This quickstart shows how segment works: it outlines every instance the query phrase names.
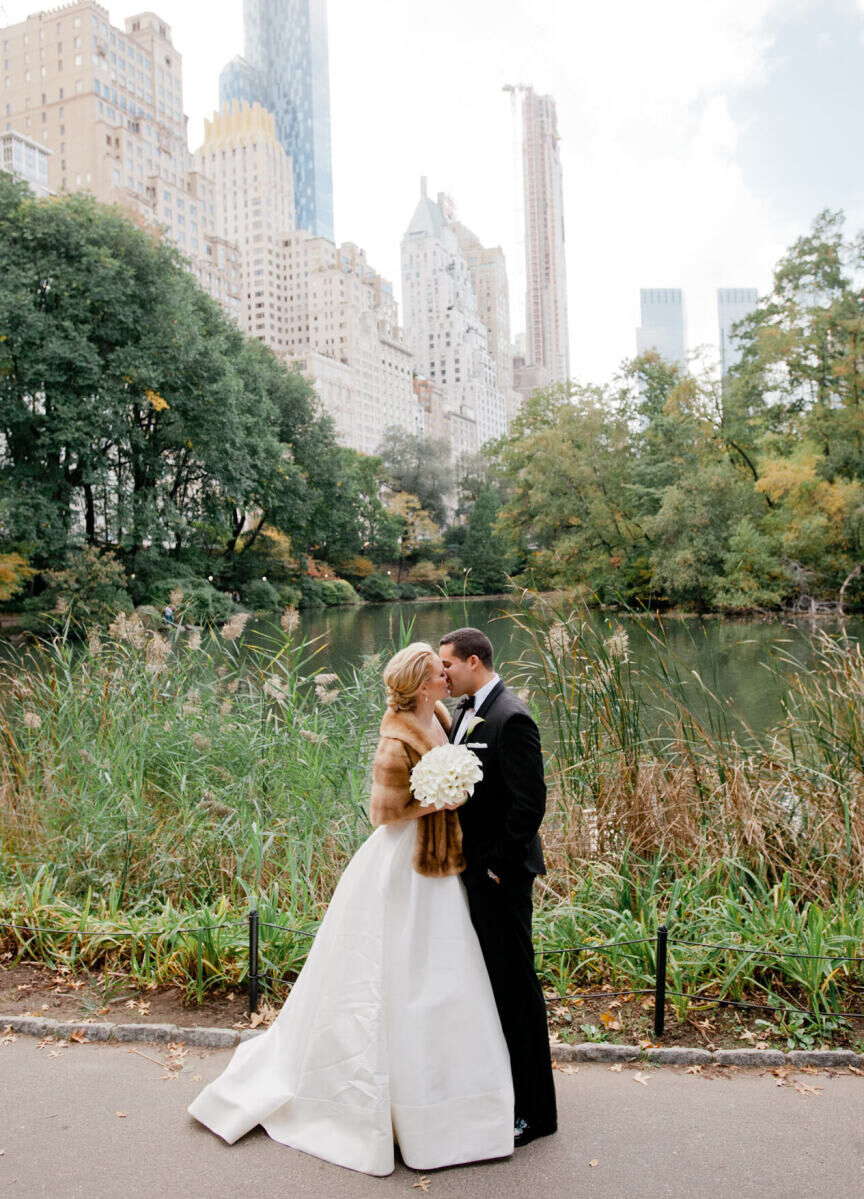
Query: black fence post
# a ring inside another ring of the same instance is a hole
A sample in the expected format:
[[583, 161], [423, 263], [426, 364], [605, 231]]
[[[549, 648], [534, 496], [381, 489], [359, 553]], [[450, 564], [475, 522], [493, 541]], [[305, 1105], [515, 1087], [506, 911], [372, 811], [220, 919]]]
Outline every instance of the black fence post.
[[250, 1014], [257, 1012], [259, 995], [258, 950], [259, 918], [257, 909], [251, 909], [248, 919], [249, 929], [249, 956], [248, 979], [248, 1002]]
[[665, 1024], [666, 979], [667, 957], [667, 928], [664, 923], [657, 929], [656, 950], [656, 969], [655, 992], [654, 1025], [654, 1035], [658, 1038], [663, 1036]]

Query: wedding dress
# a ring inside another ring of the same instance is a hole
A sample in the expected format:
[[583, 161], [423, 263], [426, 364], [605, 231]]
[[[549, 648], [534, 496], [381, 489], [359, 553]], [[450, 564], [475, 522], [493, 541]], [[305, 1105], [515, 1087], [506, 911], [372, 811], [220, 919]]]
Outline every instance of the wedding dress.
[[348, 1168], [377, 1176], [393, 1172], [395, 1138], [406, 1166], [422, 1170], [505, 1156], [513, 1152], [513, 1095], [509, 1058], [481, 951], [470, 919], [464, 887], [458, 877], [426, 878], [411, 868], [417, 822], [409, 820], [379, 827], [361, 847], [342, 876], [303, 969], [274, 1024], [265, 1033], [240, 1045], [223, 1074], [203, 1090], [188, 1110], [198, 1120], [231, 1144], [260, 1123], [272, 1139]]

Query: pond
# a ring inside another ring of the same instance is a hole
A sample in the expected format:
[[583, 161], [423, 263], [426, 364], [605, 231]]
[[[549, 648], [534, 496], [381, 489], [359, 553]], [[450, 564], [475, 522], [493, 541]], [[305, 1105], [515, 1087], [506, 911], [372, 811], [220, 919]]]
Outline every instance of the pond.
[[[760, 733], [778, 723], [783, 715], [784, 676], [790, 672], [780, 659], [789, 654], [806, 666], [814, 659], [812, 640], [816, 628], [808, 622], [727, 620], [675, 617], [659, 620], [626, 617], [617, 613], [592, 611], [586, 618], [606, 637], [619, 625], [628, 632], [631, 656], [636, 664], [651, 665], [650, 658], [658, 656], [657, 636], [665, 643], [664, 658], [677, 669], [692, 697], [694, 715], [704, 712], [704, 692], [694, 675], [723, 703], [733, 724], [741, 723]], [[410, 627], [413, 640], [428, 640], [435, 646], [443, 633], [466, 624], [485, 630], [495, 648], [496, 664], [506, 681], [509, 667], [531, 643], [511, 617], [517, 608], [503, 599], [452, 599], [444, 601], [307, 610], [302, 613], [300, 632], [307, 638], [320, 638], [319, 669], [339, 671], [360, 661], [362, 657], [399, 644], [403, 627]], [[864, 631], [864, 621], [847, 619], [841, 627], [849, 637], [859, 639]], [[839, 622], [820, 622], [818, 628], [832, 635], [842, 631]], [[272, 623], [262, 619], [249, 629], [266, 631]]]

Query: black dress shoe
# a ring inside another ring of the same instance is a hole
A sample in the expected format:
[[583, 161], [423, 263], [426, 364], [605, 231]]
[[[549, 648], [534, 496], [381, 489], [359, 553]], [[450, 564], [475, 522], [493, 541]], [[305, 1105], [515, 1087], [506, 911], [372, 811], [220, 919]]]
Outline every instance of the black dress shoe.
[[514, 1148], [523, 1147], [539, 1137], [551, 1135], [557, 1131], [557, 1127], [541, 1127], [533, 1125], [521, 1118], [517, 1118], [514, 1130]]

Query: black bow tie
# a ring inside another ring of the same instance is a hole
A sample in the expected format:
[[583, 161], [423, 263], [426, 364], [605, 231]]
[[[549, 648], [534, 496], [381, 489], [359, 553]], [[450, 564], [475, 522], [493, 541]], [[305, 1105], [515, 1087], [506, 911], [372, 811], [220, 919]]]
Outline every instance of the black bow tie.
[[462, 697], [457, 706], [457, 709], [463, 712], [468, 709], [473, 709], [475, 705], [475, 696], [473, 695]]

